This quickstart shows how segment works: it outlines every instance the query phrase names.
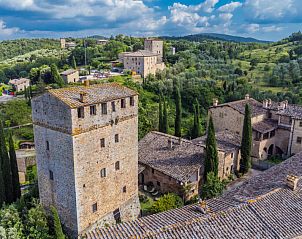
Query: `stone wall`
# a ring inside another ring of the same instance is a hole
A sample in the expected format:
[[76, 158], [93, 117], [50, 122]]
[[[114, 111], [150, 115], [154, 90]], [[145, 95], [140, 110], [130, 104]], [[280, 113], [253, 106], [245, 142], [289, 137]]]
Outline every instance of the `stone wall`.
[[241, 159], [240, 150], [238, 149], [231, 152], [222, 152], [220, 151], [218, 155], [219, 157], [219, 170], [218, 174], [219, 178], [223, 179], [227, 179], [229, 176], [237, 171], [239, 171], [240, 167], [240, 157]]
[[302, 122], [302, 120], [293, 120], [292, 126], [293, 134], [291, 140], [291, 154], [295, 154], [301, 151], [302, 151], [302, 142], [300, 142], [299, 143], [298, 138], [301, 138], [302, 140], [302, 127], [300, 126], [300, 122]]

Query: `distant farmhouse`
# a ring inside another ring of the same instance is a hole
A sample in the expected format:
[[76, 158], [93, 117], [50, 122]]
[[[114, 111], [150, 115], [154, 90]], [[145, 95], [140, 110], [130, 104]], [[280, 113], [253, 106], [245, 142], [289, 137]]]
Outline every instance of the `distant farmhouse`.
[[60, 39], [61, 49], [67, 49], [65, 48], [69, 49], [72, 49], [76, 47], [77, 46], [75, 42], [67, 42], [65, 38], [62, 38]]
[[241, 137], [242, 133], [244, 116], [244, 109], [246, 104], [250, 104], [252, 112], [252, 125], [253, 135], [252, 156], [256, 159], [266, 159], [271, 156], [276, 155], [283, 157], [288, 157], [301, 151], [302, 151], [302, 106], [289, 104], [287, 101], [279, 102], [273, 102], [271, 99], [265, 100], [261, 103], [253, 99], [246, 95], [246, 99], [223, 104], [218, 104], [218, 100], [214, 100], [213, 106], [209, 110], [209, 114], [212, 115], [216, 132], [223, 131], [233, 132]]
[[74, 69], [70, 69], [60, 73], [61, 76], [66, 84], [71, 83], [75, 83], [80, 81], [79, 72], [79, 71]]
[[162, 70], [165, 68], [165, 64], [163, 62], [163, 41], [156, 39], [145, 39], [144, 50], [140, 50], [135, 52], [126, 52], [119, 54], [119, 61], [124, 64], [124, 69], [129, 70], [136, 74], [140, 75], [145, 78], [147, 75], [151, 74], [155, 75], [156, 71]]
[[36, 154], [40, 199], [43, 206], [49, 211], [52, 205], [56, 207], [61, 220], [69, 234], [75, 237], [89, 229], [98, 226], [132, 220], [139, 216], [140, 210], [138, 195], [138, 182], [137, 178], [138, 166], [138, 97], [136, 92], [115, 83], [89, 86], [87, 81], [85, 86], [56, 89], [50, 90], [46, 93], [37, 97], [32, 100], [32, 115], [34, 127]]
[[108, 42], [108, 40], [104, 39], [98, 39], [97, 41], [96, 39], [96, 44], [99, 45], [106, 45]]
[[19, 79], [14, 79], [9, 81], [8, 84], [12, 86], [15, 90], [16, 92], [20, 92], [25, 90], [26, 88], [30, 86], [30, 79], [25, 78], [21, 78]]

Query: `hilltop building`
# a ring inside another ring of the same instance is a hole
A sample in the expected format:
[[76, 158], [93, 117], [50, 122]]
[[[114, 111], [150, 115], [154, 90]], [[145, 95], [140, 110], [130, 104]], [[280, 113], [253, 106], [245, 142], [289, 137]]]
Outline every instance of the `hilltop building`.
[[25, 90], [26, 88], [30, 86], [30, 79], [25, 78], [21, 78], [19, 79], [14, 79], [9, 81], [8, 84], [12, 86], [14, 88], [16, 92], [21, 92]]
[[164, 70], [165, 66], [162, 60], [163, 58], [163, 41], [156, 39], [145, 39], [145, 43], [144, 50], [140, 50], [135, 52], [126, 52], [119, 54], [119, 59], [124, 65], [124, 69], [129, 70], [136, 74], [140, 75], [145, 78], [147, 75], [152, 74], [154, 75], [158, 70]]
[[[139, 184], [143, 185], [152, 183], [157, 190], [163, 193], [173, 192], [185, 197], [187, 200], [200, 193], [204, 174], [205, 146], [206, 136], [191, 141], [162, 133], [153, 131], [147, 134], [144, 138], [139, 141], [139, 165], [141, 170], [139, 172]], [[237, 135], [226, 132], [217, 134], [217, 142], [219, 162], [219, 177], [224, 180], [239, 170], [240, 152], [240, 139]], [[184, 194], [184, 187], [190, 188], [190, 191]]]
[[253, 99], [246, 95], [246, 99], [223, 104], [218, 104], [218, 100], [214, 100], [213, 106], [209, 108], [209, 112], [212, 116], [216, 131], [229, 131], [235, 133], [241, 137], [244, 117], [244, 109], [246, 104], [251, 105], [252, 115], [252, 125], [253, 135], [252, 156], [257, 159], [266, 159], [270, 156], [274, 155], [278, 155], [282, 157], [287, 157], [302, 151], [302, 106], [290, 104], [286, 101], [280, 102], [274, 102], [269, 99], [265, 100], [261, 103]]
[[107, 228], [100, 228], [87, 232], [85, 235], [87, 239], [127, 239], [132, 238], [141, 239], [145, 238], [152, 239], [188, 238], [192, 239], [209, 238], [221, 238], [225, 239], [234, 238], [262, 238], [266, 239], [277, 238], [301, 238], [302, 234], [302, 180], [300, 179], [302, 175], [302, 152], [280, 164], [273, 167], [246, 181], [240, 186], [230, 190], [220, 197], [200, 202], [200, 203], [179, 208], [141, 218], [129, 223], [125, 223]]
[[80, 81], [79, 72], [79, 71], [74, 69], [70, 69], [60, 73], [61, 76], [66, 84], [71, 83], [75, 83]]
[[61, 49], [67, 49], [65, 48], [70, 49], [72, 49], [76, 47], [76, 43], [74, 42], [67, 42], [65, 38], [61, 38], [60, 41]]
[[140, 209], [138, 197], [138, 183], [137, 179], [138, 165], [138, 97], [136, 92], [120, 85], [115, 83], [90, 86], [88, 81], [85, 86], [56, 89], [50, 90], [46, 93], [32, 100], [32, 115], [34, 128], [40, 199], [47, 212], [52, 205], [56, 207], [62, 222], [69, 234], [75, 237], [82, 233], [89, 228], [136, 219], [139, 214]]

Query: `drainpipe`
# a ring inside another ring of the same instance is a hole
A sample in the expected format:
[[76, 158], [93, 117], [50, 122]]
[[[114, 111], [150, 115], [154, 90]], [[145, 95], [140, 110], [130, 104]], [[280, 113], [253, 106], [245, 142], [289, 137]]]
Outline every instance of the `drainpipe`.
[[293, 137], [293, 133], [295, 125], [295, 119], [293, 119], [293, 120], [290, 133], [289, 144], [288, 151], [287, 153], [289, 157], [291, 155], [292, 147]]

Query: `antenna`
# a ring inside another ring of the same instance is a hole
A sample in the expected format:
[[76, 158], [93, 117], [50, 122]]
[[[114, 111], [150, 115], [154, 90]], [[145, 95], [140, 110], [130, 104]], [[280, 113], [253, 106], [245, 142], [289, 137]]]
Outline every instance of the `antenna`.
[[87, 55], [86, 46], [86, 42], [84, 38], [84, 42], [85, 56], [85, 66], [87, 66]]

